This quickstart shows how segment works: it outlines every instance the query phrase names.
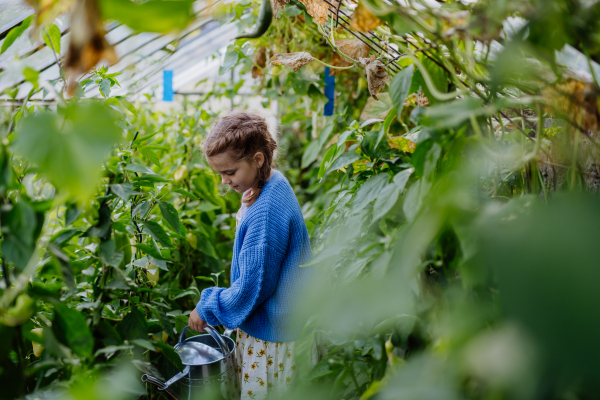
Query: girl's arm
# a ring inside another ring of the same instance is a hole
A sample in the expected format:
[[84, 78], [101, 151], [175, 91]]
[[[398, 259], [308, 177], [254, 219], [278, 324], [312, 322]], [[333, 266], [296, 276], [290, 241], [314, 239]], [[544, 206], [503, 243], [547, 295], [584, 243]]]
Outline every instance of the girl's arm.
[[238, 258], [240, 277], [228, 288], [211, 287], [203, 290], [201, 294], [201, 299], [196, 308], [201, 318], [212, 325], [221, 324], [228, 328], [236, 328], [253, 312], [255, 308], [272, 295], [276, 288], [282, 263], [284, 258], [284, 254], [265, 243], [261, 243], [247, 248], [243, 248]]

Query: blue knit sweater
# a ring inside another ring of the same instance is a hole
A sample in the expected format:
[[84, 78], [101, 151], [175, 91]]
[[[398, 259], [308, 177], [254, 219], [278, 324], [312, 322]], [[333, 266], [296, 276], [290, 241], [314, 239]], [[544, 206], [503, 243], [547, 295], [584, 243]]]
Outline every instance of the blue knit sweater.
[[305, 321], [297, 305], [304, 303], [303, 299], [314, 269], [299, 266], [309, 260], [312, 256], [308, 233], [299, 204], [288, 181], [281, 172], [274, 170], [273, 175], [265, 184], [257, 200], [247, 209], [240, 222], [235, 237], [231, 270], [230, 288], [211, 287], [203, 290], [197, 308], [200, 317], [212, 325], [221, 324], [228, 328], [240, 328], [245, 332], [258, 339], [273, 342], [284, 342], [298, 340]]

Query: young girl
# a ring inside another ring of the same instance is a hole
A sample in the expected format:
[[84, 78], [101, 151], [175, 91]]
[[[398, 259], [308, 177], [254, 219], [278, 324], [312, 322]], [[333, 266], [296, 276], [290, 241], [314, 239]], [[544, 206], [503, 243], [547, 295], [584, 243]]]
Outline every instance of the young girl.
[[[215, 124], [203, 144], [204, 152], [211, 167], [221, 175], [222, 183], [243, 194], [241, 207], [237, 215], [237, 224], [231, 268], [230, 288], [211, 287], [202, 291], [200, 301], [190, 315], [189, 324], [192, 329], [202, 332], [207, 323], [214, 325], [222, 324], [225, 328], [236, 328], [237, 393], [228, 398], [263, 399], [270, 393], [280, 394], [292, 383], [296, 367], [294, 359], [294, 343], [300, 336], [304, 321], [296, 307], [302, 300], [312, 272], [310, 268], [299, 267], [312, 257], [308, 234], [299, 204], [288, 181], [281, 172], [272, 169], [273, 157], [277, 144], [270, 134], [265, 119], [251, 112], [235, 111], [222, 116]], [[312, 359], [316, 363], [316, 349], [313, 345]]]

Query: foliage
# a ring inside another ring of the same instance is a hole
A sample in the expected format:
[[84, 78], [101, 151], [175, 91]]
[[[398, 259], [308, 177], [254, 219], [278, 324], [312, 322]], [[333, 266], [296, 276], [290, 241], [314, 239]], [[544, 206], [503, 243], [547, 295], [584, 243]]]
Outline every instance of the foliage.
[[[79, 398], [101, 397], [109, 375], [118, 371], [128, 391], [119, 392], [123, 399], [144, 393], [130, 367], [168, 378], [181, 366], [171, 347], [204, 286], [227, 282], [238, 197], [220, 194], [215, 176], [203, 161], [197, 144], [215, 115], [203, 106], [210, 100], [224, 98], [234, 101], [249, 72], [259, 70], [254, 88], [266, 107], [276, 102], [282, 127], [278, 164], [295, 188], [311, 236], [314, 256], [305, 267], [317, 267], [320, 276], [306, 305], [312, 316], [297, 347], [302, 385], [287, 397], [352, 398], [593, 398], [598, 389], [594, 374], [598, 368], [597, 277], [598, 198], [584, 193], [597, 187], [598, 129], [598, 2], [557, 0], [409, 2], [361, 1], [352, 20], [357, 28], [373, 29], [387, 45], [399, 49], [399, 73], [382, 56], [376, 60], [391, 79], [369, 84], [369, 73], [362, 63], [335, 48], [355, 37], [341, 29], [324, 30], [323, 2], [309, 0], [274, 6], [276, 19], [261, 38], [236, 40], [227, 50], [220, 74], [236, 69], [242, 80], [217, 84], [196, 102], [183, 101], [181, 113], [169, 115], [109, 94], [118, 79], [103, 66], [89, 72], [78, 85], [98, 84], [102, 99], [91, 101], [75, 97], [51, 112], [24, 105], [11, 117], [0, 159], [3, 292], [0, 301], [2, 383], [11, 389], [2, 395], [8, 398], [35, 391]], [[259, 4], [242, 1], [217, 7], [212, 16], [247, 31], [255, 25]], [[320, 116], [325, 103], [323, 63], [338, 68], [334, 116]], [[291, 70], [284, 66], [266, 67], [281, 54], [304, 52], [317, 61]], [[316, 336], [322, 357], [314, 368], [305, 359]], [[253, 53], [268, 54], [268, 63], [258, 65]], [[355, 6], [342, 2], [341, 9], [350, 14]], [[578, 54], [584, 63], [575, 64], [568, 54]], [[109, 1], [132, 8], [146, 6]], [[134, 17], [124, 11], [122, 23]], [[134, 29], [146, 30], [147, 20]]]

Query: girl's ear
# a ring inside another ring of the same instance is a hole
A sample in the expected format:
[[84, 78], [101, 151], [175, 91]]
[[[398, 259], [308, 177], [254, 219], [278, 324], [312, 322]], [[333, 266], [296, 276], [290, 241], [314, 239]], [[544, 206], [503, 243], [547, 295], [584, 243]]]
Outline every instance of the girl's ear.
[[265, 158], [263, 154], [264, 153], [258, 152], [254, 154], [254, 159], [257, 164], [260, 169], [264, 163], [265, 159]]

